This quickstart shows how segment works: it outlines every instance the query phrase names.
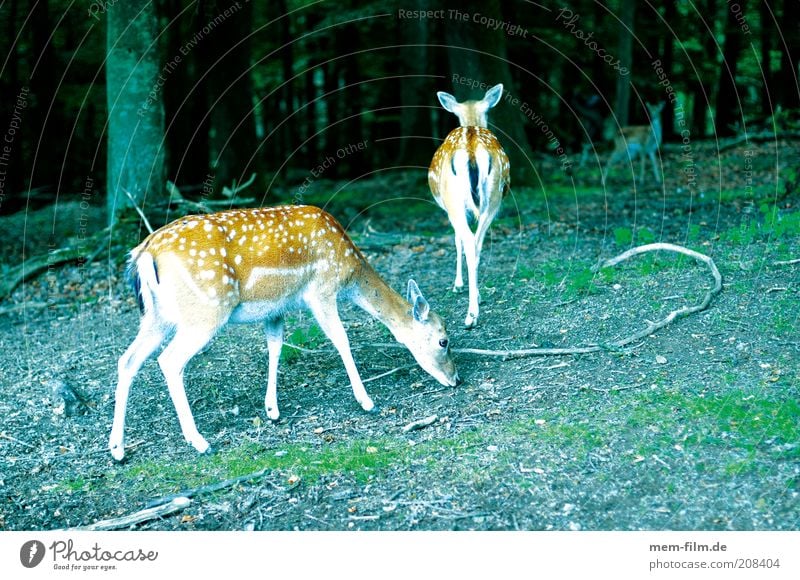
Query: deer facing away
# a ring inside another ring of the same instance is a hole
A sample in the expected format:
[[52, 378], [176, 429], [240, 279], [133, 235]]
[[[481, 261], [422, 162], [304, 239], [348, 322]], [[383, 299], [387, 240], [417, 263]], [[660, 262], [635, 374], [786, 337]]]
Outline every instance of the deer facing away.
[[641, 162], [639, 181], [644, 181], [645, 165], [645, 156], [650, 158], [655, 179], [660, 184], [662, 181], [655, 155], [661, 144], [662, 138], [662, 128], [660, 115], [665, 103], [661, 102], [655, 105], [648, 103], [646, 105], [651, 125], [631, 126], [623, 127], [619, 135], [615, 138], [614, 149], [607, 163], [602, 176], [602, 183], [605, 185], [609, 170], [614, 163], [623, 158], [632, 158], [638, 154]]
[[454, 231], [457, 261], [453, 291], [463, 289], [462, 252], [467, 264], [469, 304], [464, 326], [470, 328], [476, 325], [479, 313], [480, 294], [478, 289], [477, 274], [483, 242], [490, 225], [500, 208], [502, 200], [509, 190], [510, 182], [508, 157], [496, 137], [487, 127], [487, 111], [499, 102], [504, 88], [500, 83], [487, 91], [481, 100], [460, 102], [446, 92], [437, 92], [441, 106], [458, 117], [460, 126], [449, 133], [434, 155], [428, 173], [429, 186], [436, 202], [447, 214]]
[[117, 460], [124, 459], [124, 427], [129, 388], [138, 370], [171, 333], [175, 335], [158, 357], [185, 439], [201, 454], [209, 449], [209, 443], [197, 430], [185, 392], [183, 377], [185, 365], [228, 323], [264, 323], [269, 359], [265, 405], [268, 418], [278, 420], [277, 371], [283, 340], [284, 314], [302, 308], [309, 309], [342, 358], [357, 401], [366, 412], [375, 407], [364, 387], [350, 351], [348, 336], [338, 314], [337, 298], [349, 300], [385, 324], [397, 341], [406, 346], [423, 369], [443, 385], [454, 386], [459, 380], [450, 352], [445, 323], [431, 308], [413, 280], [409, 280], [407, 300], [390, 288], [365, 259], [335, 219], [319, 208], [308, 206], [281, 207], [226, 211], [214, 214], [183, 217], [154, 232], [131, 252], [130, 267], [142, 312], [139, 332], [119, 361], [113, 424], [109, 441], [110, 454]]

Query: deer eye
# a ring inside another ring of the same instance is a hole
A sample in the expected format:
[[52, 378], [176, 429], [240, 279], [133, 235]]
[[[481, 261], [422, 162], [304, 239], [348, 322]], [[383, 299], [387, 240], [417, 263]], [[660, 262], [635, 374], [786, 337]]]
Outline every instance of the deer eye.
[[442, 348], [447, 348], [448, 346], [448, 339], [444, 338], [443, 338], [439, 340], [439, 346]]

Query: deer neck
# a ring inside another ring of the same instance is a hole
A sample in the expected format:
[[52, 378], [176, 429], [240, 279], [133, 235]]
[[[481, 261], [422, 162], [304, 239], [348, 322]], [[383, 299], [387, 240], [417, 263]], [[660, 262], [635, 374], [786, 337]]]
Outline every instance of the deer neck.
[[354, 279], [353, 302], [378, 320], [388, 328], [398, 342], [406, 344], [407, 331], [411, 320], [410, 304], [384, 281], [369, 264], [363, 262], [360, 271]]

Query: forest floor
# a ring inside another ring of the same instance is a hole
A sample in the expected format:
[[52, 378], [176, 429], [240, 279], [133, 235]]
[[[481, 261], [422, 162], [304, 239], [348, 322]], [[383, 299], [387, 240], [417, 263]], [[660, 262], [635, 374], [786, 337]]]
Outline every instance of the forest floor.
[[[724, 288], [707, 310], [678, 320], [627, 348], [577, 356], [505, 357], [455, 353], [463, 385], [444, 388], [419, 369], [407, 351], [376, 346], [392, 340], [386, 328], [348, 305], [341, 308], [360, 371], [380, 412], [366, 415], [355, 402], [341, 361], [308, 314], [297, 313], [287, 321], [287, 341], [306, 350], [284, 348], [278, 391], [281, 419], [272, 424], [263, 411], [268, 351], [259, 325], [230, 326], [186, 369], [187, 390], [197, 424], [217, 453], [202, 457], [184, 442], [162, 375], [152, 358], [136, 378], [128, 408], [126, 461], [115, 464], [107, 449], [118, 358], [136, 334], [139, 310], [123, 278], [122, 254], [115, 247], [90, 264], [59, 267], [28, 282], [0, 305], [0, 531], [75, 528], [136, 512], [175, 494], [189, 493], [193, 500], [171, 514], [132, 526], [148, 530], [687, 530], [787, 530], [800, 528], [800, 297], [800, 197], [775, 178], [774, 169], [800, 157], [796, 142], [731, 151], [697, 164], [697, 191], [690, 197], [678, 152], [666, 157], [663, 189], [649, 176], [635, 189], [621, 166], [604, 192], [594, 170], [581, 170], [571, 182], [551, 160], [541, 160], [541, 185], [514, 188], [487, 239], [480, 271], [483, 302], [478, 328], [464, 330], [467, 296], [451, 292], [455, 251], [445, 214], [432, 204], [421, 174], [352, 184], [315, 182], [304, 201], [326, 206], [345, 226], [379, 272], [398, 290], [413, 276], [435, 310], [446, 318], [454, 348], [512, 349], [607, 344], [701, 298], [713, 283], [705, 265], [671, 253], [647, 254], [595, 275], [590, 267], [637, 244], [658, 240], [684, 245], [713, 257], [724, 278]], [[77, 202], [1, 218], [4, 264], [75, 234], [76, 223], [100, 224], [99, 208], [82, 216]], [[426, 428], [404, 432], [405, 424], [436, 415]], [[82, 401], [63, 400], [63, 394], [75, 391]]]

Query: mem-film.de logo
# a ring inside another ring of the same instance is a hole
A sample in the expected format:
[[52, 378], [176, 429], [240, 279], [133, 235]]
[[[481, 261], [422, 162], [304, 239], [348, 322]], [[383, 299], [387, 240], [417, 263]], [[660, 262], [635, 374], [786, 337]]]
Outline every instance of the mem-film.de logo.
[[96, 542], [88, 548], [75, 546], [74, 541], [70, 539], [65, 541], [61, 540], [54, 541], [47, 547], [40, 540], [29, 540], [20, 547], [20, 563], [27, 568], [35, 568], [41, 564], [49, 551], [51, 555], [54, 569], [91, 570], [114, 570], [117, 564], [123, 562], [152, 562], [158, 558], [159, 552], [152, 550], [147, 551], [141, 548], [131, 549], [109, 549], [102, 547]]

